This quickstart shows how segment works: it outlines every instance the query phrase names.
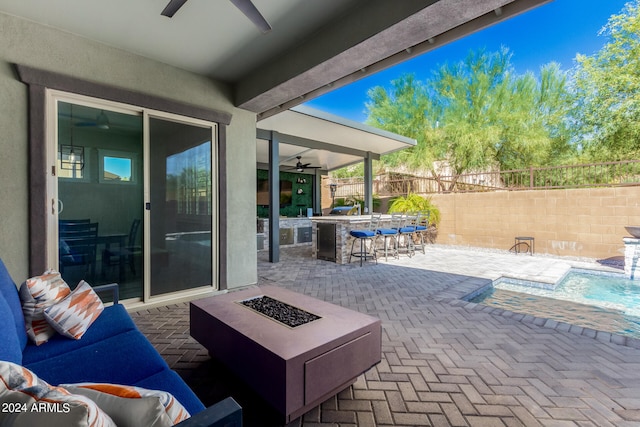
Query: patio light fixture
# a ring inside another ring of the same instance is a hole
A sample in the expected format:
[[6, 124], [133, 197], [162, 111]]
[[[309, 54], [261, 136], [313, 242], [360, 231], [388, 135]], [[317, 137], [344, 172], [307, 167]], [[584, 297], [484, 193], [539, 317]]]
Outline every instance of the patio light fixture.
[[329, 186], [332, 199], [332, 207], [335, 207], [335, 196], [337, 189], [337, 184], [333, 183], [332, 182]]

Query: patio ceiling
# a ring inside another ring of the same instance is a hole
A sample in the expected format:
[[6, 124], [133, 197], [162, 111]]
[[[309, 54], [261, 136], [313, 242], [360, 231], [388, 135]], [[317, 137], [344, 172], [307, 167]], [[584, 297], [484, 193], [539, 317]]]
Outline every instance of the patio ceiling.
[[0, 11], [49, 26], [231, 84], [236, 106], [258, 113], [262, 118], [272, 115], [375, 72], [411, 58], [549, 1], [545, 0], [412, 0], [390, 2], [386, 0], [253, 0], [254, 4], [274, 29], [264, 35], [228, 0], [188, 0], [171, 19], [160, 14], [170, 0], [0, 0]]
[[416, 140], [379, 129], [304, 106], [298, 106], [257, 122], [258, 134], [256, 154], [258, 165], [268, 165], [268, 141], [271, 132], [276, 132], [279, 143], [279, 160], [280, 168], [294, 170], [298, 160], [295, 156], [301, 156], [301, 162], [324, 171], [329, 171], [362, 161], [368, 152], [373, 159], [379, 159], [380, 155], [386, 154], [416, 145]]

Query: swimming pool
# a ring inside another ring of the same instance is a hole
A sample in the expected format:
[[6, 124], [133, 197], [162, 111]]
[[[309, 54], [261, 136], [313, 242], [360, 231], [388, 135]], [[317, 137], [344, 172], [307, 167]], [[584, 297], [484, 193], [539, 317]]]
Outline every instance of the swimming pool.
[[470, 301], [511, 311], [555, 320], [593, 329], [640, 338], [640, 282], [630, 280], [621, 274], [598, 272], [587, 270], [571, 270], [557, 285], [506, 278], [498, 279], [485, 291], [468, 299]]

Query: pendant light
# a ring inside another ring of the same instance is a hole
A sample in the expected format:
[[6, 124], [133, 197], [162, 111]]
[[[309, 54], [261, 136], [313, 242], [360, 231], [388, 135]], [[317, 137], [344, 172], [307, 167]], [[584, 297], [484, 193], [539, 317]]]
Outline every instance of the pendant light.
[[[60, 144], [60, 168], [66, 170], [82, 171], [84, 167], [84, 147], [80, 146], [73, 146], [73, 135], [74, 131], [73, 124], [73, 104], [70, 104], [70, 117], [69, 122], [70, 144], [68, 145]], [[108, 125], [108, 118], [107, 123]]]

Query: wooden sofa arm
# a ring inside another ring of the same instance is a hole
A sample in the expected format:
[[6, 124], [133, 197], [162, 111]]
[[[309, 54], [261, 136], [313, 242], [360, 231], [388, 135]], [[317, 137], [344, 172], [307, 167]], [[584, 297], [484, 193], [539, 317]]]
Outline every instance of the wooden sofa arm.
[[118, 304], [119, 302], [119, 287], [118, 283], [113, 283], [109, 284], [93, 286], [92, 285], [93, 290], [97, 293], [104, 292], [112, 292], [113, 296], [113, 304]]
[[177, 427], [242, 427], [242, 409], [232, 397], [229, 397], [219, 402], [192, 416], [188, 419], [177, 424]]

